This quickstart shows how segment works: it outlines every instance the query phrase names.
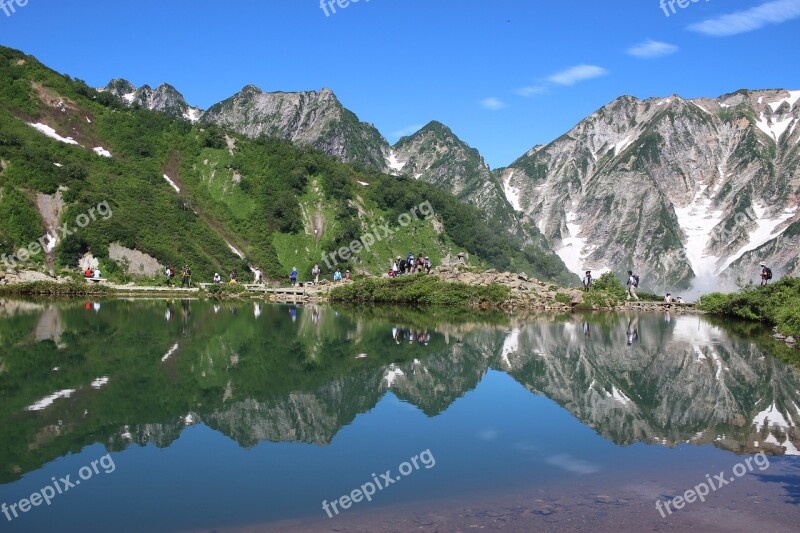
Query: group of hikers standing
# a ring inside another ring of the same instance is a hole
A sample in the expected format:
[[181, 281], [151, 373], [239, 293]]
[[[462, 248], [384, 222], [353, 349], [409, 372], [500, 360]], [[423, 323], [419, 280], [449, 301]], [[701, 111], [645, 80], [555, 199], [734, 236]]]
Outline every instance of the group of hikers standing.
[[393, 261], [389, 273], [390, 278], [405, 274], [418, 273], [424, 272], [429, 274], [432, 267], [432, 263], [429, 257], [425, 256], [421, 253], [415, 257], [413, 253], [409, 253], [405, 258], [398, 256], [396, 260]]

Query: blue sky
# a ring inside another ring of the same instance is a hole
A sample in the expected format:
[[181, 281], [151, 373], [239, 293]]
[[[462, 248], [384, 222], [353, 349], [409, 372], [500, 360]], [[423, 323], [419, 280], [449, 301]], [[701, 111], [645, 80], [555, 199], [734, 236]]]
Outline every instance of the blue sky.
[[266, 91], [300, 91], [328, 87], [363, 120], [373, 123], [391, 142], [434, 119], [449, 125], [460, 138], [479, 149], [493, 168], [509, 164], [534, 145], [551, 141], [602, 105], [626, 93], [642, 98], [678, 94], [688, 97], [715, 96], [743, 88], [800, 88], [800, 72], [796, 61], [800, 37], [800, 0], [682, 0], [662, 9], [658, 0], [559, 1], [509, 0], [364, 0], [324, 13], [318, 0], [188, 1], [29, 0], [7, 16], [0, 7], [0, 43], [33, 54], [50, 67], [100, 87], [113, 77], [124, 77], [137, 85], [169, 82], [184, 94], [190, 104], [206, 108], [252, 83]]

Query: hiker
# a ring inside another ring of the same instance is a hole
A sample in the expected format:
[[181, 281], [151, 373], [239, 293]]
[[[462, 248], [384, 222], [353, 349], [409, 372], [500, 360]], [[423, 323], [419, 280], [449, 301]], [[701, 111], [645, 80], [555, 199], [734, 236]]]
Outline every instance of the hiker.
[[426, 271], [427, 274], [430, 274], [432, 267], [432, 263], [429, 257], [427, 255], [425, 258], [424, 267]]
[[213, 278], [213, 283], [218, 284], [222, 283], [221, 282], [221, 277], [219, 273], [215, 272]]
[[91, 278], [93, 274], [93, 272], [91, 268], [89, 267], [88, 266], [84, 273], [84, 276], [87, 278]]
[[187, 288], [191, 286], [191, 269], [187, 266], [189, 265], [184, 265], [183, 269], [182, 270], [182, 283], [181, 287], [187, 287]]
[[773, 276], [771, 269], [767, 267], [766, 262], [761, 262], [760, 265], [762, 268], [760, 276], [761, 278], [761, 286], [764, 286], [768, 285]]
[[626, 301], [630, 301], [632, 297], [637, 301], [639, 301], [639, 297], [636, 293], [636, 289], [639, 284], [639, 276], [634, 274], [629, 269], [628, 274], [628, 282], [627, 280], [628, 293]]
[[413, 253], [409, 253], [407, 256], [406, 260], [407, 272], [409, 273], [414, 273], [415, 258]]
[[399, 269], [397, 261], [393, 261], [390, 272], [389, 273], [390, 278], [395, 278], [398, 274], [398, 269]]
[[171, 287], [173, 285], [172, 284], [171, 280], [175, 273], [174, 269], [171, 265], [167, 265], [165, 268], [166, 285]]
[[321, 271], [319, 265], [315, 264], [313, 268], [311, 273], [314, 278], [314, 283], [316, 286], [319, 282], [319, 276]]
[[102, 279], [101, 278], [101, 272], [97, 266], [94, 270], [93, 275], [93, 279], [98, 280]]
[[238, 284], [238, 273], [236, 269], [234, 269], [230, 272], [229, 276], [230, 280], [229, 284]]
[[351, 275], [349, 270], [346, 270], [345, 275], [345, 279], [350, 281]]
[[297, 283], [297, 278], [298, 274], [296, 266], [295, 268], [294, 266], [290, 274], [290, 278], [291, 286], [295, 287]]
[[676, 300], [676, 303], [681, 304], [685, 303], [681, 296], [678, 296]]
[[584, 277], [582, 281], [584, 290], [588, 291], [591, 287], [593, 280], [590, 270], [587, 270]]
[[406, 263], [406, 259], [404, 259], [399, 256], [398, 257], [398, 264], [399, 270], [398, 275], [401, 275], [405, 273], [407, 264]]
[[667, 294], [666, 292], [665, 301], [667, 303], [673, 303], [674, 300], [673, 299], [671, 295], [672, 294], [668, 292]]
[[421, 274], [424, 269], [425, 261], [424, 256], [420, 253], [417, 258], [416, 267], [416, 272]]
[[253, 269], [254, 279], [254, 283], [259, 285], [262, 281], [262, 274], [260, 270], [261, 269], [255, 268]]
[[342, 275], [341, 271], [337, 268], [337, 269], [334, 273], [333, 281], [336, 282], [338, 282], [342, 280]]

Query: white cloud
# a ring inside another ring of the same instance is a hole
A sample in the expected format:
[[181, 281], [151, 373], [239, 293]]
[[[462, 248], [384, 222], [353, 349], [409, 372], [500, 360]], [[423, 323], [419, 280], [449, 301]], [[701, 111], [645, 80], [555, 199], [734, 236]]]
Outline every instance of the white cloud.
[[515, 93], [520, 96], [526, 97], [530, 97], [538, 95], [546, 91], [545, 87], [539, 86], [527, 86], [516, 90]]
[[608, 71], [601, 67], [593, 65], [578, 65], [552, 75], [547, 78], [549, 82], [559, 85], [570, 86], [582, 81], [606, 75]]
[[547, 463], [558, 467], [575, 474], [586, 475], [595, 473], [599, 471], [600, 467], [594, 464], [575, 458], [568, 454], [560, 454], [546, 459]]
[[729, 36], [756, 30], [771, 24], [779, 24], [800, 17], [800, 0], [773, 0], [747, 10], [739, 11], [690, 25], [689, 30], [717, 37]]
[[415, 133], [424, 127], [424, 125], [418, 124], [413, 124], [400, 129], [396, 131], [391, 134], [393, 137], [398, 138], [410, 135]]
[[489, 97], [481, 100], [481, 105], [487, 109], [492, 110], [498, 110], [507, 106], [503, 101], [498, 98], [494, 97]]
[[633, 56], [641, 58], [653, 58], [660, 57], [672, 54], [680, 49], [676, 46], [668, 43], [651, 40], [649, 40], [635, 45], [628, 49], [626, 53]]

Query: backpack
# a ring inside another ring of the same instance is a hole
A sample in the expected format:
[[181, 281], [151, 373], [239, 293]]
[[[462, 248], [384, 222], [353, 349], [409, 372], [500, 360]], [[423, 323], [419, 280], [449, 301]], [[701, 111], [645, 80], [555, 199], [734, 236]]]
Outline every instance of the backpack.
[[639, 275], [635, 274], [632, 276], [634, 281], [633, 286], [638, 288], [640, 280], [640, 279]]
[[169, 271], [171, 276], [174, 276], [175, 274], [175, 272], [174, 267], [169, 267]]
[[765, 279], [770, 280], [771, 280], [773, 276], [772, 272], [770, 268], [765, 267], [765, 275], [766, 273]]

